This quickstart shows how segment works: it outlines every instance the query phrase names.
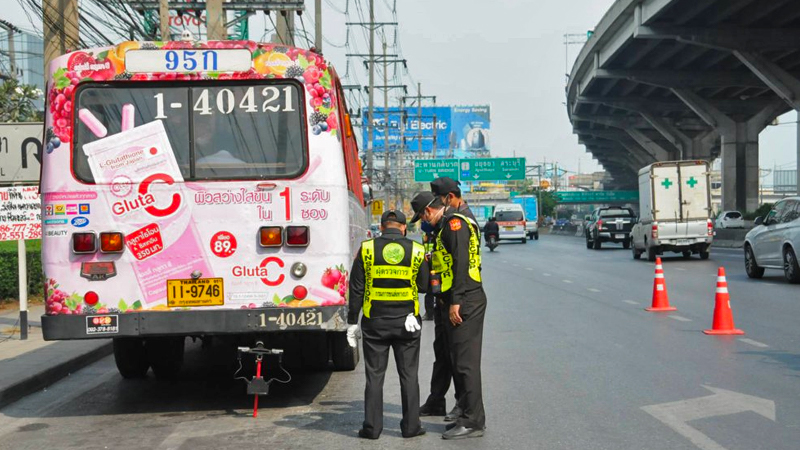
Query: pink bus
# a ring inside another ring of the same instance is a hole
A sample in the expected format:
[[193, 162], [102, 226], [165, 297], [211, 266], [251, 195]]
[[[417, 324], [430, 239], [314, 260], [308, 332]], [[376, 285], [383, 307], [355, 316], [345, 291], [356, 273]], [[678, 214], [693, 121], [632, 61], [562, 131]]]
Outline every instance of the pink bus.
[[46, 315], [41, 318], [46, 340], [113, 338], [115, 360], [123, 377], [143, 377], [151, 367], [157, 377], [173, 377], [180, 370], [186, 336], [217, 340], [232, 347], [264, 341], [267, 346], [285, 349], [289, 365], [323, 368], [331, 361], [337, 370], [353, 370], [359, 353], [348, 346], [345, 338], [348, 267], [368, 227], [358, 150], [338, 75], [321, 55], [297, 48], [247, 41], [124, 42], [114, 47], [80, 50], [56, 58], [49, 67], [45, 146], [40, 190], [43, 198], [42, 253], [46, 287]]

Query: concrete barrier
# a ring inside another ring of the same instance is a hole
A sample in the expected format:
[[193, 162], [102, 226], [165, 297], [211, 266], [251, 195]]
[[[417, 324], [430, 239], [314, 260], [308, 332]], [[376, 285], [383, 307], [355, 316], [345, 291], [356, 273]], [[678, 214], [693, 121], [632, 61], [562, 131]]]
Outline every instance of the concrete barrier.
[[746, 235], [750, 230], [748, 229], [716, 229], [714, 240], [711, 246], [725, 248], [739, 248], [743, 247], [744, 239]]

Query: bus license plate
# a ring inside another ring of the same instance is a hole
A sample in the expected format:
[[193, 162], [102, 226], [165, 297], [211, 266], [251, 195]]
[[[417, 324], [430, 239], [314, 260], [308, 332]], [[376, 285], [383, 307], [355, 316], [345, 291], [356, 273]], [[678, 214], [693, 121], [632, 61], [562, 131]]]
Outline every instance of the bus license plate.
[[201, 278], [199, 279], [189, 279], [167, 280], [167, 299], [168, 307], [220, 306], [224, 304], [224, 299], [223, 278]]

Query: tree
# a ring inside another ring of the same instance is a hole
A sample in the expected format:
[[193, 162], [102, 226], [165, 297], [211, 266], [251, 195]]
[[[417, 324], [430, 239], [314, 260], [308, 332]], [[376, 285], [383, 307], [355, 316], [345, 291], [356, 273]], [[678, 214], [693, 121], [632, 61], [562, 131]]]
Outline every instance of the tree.
[[41, 98], [43, 94], [41, 90], [31, 85], [23, 85], [13, 78], [5, 81], [0, 85], [0, 123], [5, 122], [37, 122], [43, 120], [43, 112], [38, 110], [34, 104], [35, 101]]

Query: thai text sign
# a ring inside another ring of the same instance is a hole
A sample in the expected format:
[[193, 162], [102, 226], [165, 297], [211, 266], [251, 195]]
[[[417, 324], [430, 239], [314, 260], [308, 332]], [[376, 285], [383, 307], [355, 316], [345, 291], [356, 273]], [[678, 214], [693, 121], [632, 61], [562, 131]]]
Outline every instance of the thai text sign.
[[41, 203], [37, 185], [36, 186], [16, 187], [0, 188], [0, 241], [8, 241], [28, 239], [41, 239]]

